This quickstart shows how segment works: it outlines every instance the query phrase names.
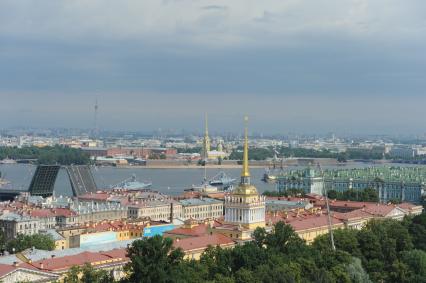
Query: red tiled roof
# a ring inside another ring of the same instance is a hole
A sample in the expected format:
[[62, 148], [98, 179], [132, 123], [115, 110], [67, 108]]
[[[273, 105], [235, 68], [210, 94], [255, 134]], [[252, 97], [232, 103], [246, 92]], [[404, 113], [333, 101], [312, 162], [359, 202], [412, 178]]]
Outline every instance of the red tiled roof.
[[33, 217], [37, 217], [41, 218], [46, 217], [54, 217], [57, 215], [54, 212], [49, 209], [34, 209], [29, 211], [29, 215]]
[[0, 277], [1, 277], [9, 273], [17, 268], [13, 265], [7, 264], [0, 264]]
[[394, 205], [390, 205], [378, 204], [376, 205], [370, 205], [364, 208], [364, 212], [365, 211], [373, 215], [376, 215], [384, 217], [384, 216], [388, 215], [391, 211], [395, 209], [397, 207]]
[[207, 248], [209, 246], [230, 246], [234, 245], [234, 241], [230, 238], [221, 234], [212, 234], [214, 235], [209, 235], [179, 239], [174, 240], [173, 246], [176, 248], [180, 248], [184, 251], [194, 250]]
[[377, 203], [369, 202], [349, 201], [337, 200], [336, 200], [330, 200], [330, 205], [346, 207], [356, 207], [361, 208], [365, 206], [372, 205], [370, 204], [375, 204]]
[[110, 194], [106, 192], [98, 192], [96, 193], [84, 194], [78, 197], [79, 199], [90, 200], [97, 200], [106, 201], [110, 196]]
[[420, 205], [416, 205], [411, 203], [405, 202], [402, 203], [397, 205], [399, 207], [405, 210], [410, 210], [417, 207], [421, 207]]
[[266, 200], [281, 200], [285, 201], [300, 202], [300, 201], [304, 202], [308, 202], [309, 200], [308, 198], [292, 197], [287, 197], [283, 196], [279, 197], [275, 196], [268, 196], [267, 195]]
[[53, 209], [53, 214], [54, 212], [56, 216], [62, 216], [66, 217], [75, 216], [78, 214], [76, 212], [71, 210], [67, 208], [57, 208]]
[[127, 259], [128, 259], [127, 254], [127, 250], [125, 249], [114, 249], [109, 251], [103, 252], [100, 253], [107, 256], [109, 256], [110, 258], [114, 258], [116, 259], [120, 258], [124, 260]]
[[[327, 226], [328, 226], [328, 216], [324, 214], [320, 214], [322, 215], [316, 215], [306, 219], [300, 219], [296, 221], [293, 221], [289, 223], [293, 228], [296, 231], [311, 229]], [[343, 226], [343, 222], [341, 220], [331, 217], [331, 221], [333, 225], [342, 224]]]
[[[282, 221], [287, 224], [291, 225], [295, 231], [299, 231], [304, 230], [317, 228], [321, 227], [328, 226], [328, 216], [325, 214], [310, 214], [305, 212], [300, 214], [293, 213], [286, 216], [280, 213], [272, 213], [266, 215], [266, 223], [270, 223], [274, 224], [280, 221]], [[343, 224], [342, 220], [332, 217], [331, 220], [333, 225]]]
[[92, 263], [104, 261], [111, 259], [111, 257], [107, 255], [99, 253], [90, 252], [85, 252], [75, 255], [46, 259], [36, 261], [32, 263], [33, 266], [41, 270], [50, 271], [55, 271], [67, 269], [75, 265], [81, 266], [87, 263]]
[[173, 235], [192, 236], [199, 236], [206, 235], [208, 232], [209, 226], [206, 224], [199, 224], [191, 228], [179, 227], [181, 228], [176, 228], [172, 230], [165, 232], [166, 234]]
[[333, 212], [333, 217], [343, 220], [346, 220], [358, 218], [369, 218], [373, 217], [371, 214], [362, 209], [359, 209], [344, 213], [337, 212]]
[[310, 199], [321, 200], [324, 198], [322, 195], [320, 195], [312, 193], [308, 193], [307, 195], [306, 193], [306, 197]]

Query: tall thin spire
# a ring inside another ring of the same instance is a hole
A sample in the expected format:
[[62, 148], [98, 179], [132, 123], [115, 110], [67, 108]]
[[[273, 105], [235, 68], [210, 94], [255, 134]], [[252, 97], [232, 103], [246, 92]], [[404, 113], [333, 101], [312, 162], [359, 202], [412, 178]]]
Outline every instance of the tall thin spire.
[[203, 159], [204, 169], [204, 184], [207, 185], [207, 167], [208, 153], [210, 150], [210, 141], [208, 133], [208, 116], [206, 111], [205, 116], [205, 134], [203, 142], [203, 156], [202, 156], [204, 160]]
[[250, 184], [250, 174], [249, 170], [248, 151], [248, 118], [246, 115], [244, 119], [245, 123], [244, 142], [243, 161], [243, 167], [241, 177], [241, 183], [244, 184]]
[[206, 112], [205, 114], [205, 133], [203, 141], [203, 158], [206, 160], [208, 157], [208, 153], [210, 150], [210, 140], [208, 132], [208, 117]]
[[98, 124], [98, 100], [96, 96], [96, 98], [94, 108], [94, 131], [93, 129], [94, 138], [97, 139], [98, 137], [98, 131], [99, 133]]

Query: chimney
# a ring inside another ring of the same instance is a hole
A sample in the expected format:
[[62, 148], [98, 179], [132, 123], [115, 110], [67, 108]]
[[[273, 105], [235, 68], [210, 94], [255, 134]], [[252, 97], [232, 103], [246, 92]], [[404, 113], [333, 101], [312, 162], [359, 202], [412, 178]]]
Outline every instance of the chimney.
[[43, 269], [44, 268], [44, 264], [42, 263], [40, 263], [40, 269]]

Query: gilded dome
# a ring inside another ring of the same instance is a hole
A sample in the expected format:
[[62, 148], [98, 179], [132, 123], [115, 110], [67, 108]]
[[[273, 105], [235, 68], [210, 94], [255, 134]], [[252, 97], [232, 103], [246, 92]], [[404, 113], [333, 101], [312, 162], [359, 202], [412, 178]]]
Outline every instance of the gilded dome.
[[235, 195], [258, 195], [258, 193], [256, 187], [250, 184], [241, 184], [233, 190], [232, 194]]

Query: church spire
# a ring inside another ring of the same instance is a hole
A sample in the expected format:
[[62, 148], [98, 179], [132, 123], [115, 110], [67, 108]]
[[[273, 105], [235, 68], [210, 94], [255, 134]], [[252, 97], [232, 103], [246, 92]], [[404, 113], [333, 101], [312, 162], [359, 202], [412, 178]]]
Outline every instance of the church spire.
[[243, 167], [241, 175], [241, 184], [250, 184], [250, 174], [249, 170], [248, 151], [248, 118], [246, 115], [244, 119], [245, 123], [244, 142], [243, 162]]
[[208, 117], [206, 112], [205, 114], [205, 133], [203, 141], [203, 152], [202, 156], [206, 161], [208, 157], [208, 153], [210, 150], [210, 140], [208, 132]]

